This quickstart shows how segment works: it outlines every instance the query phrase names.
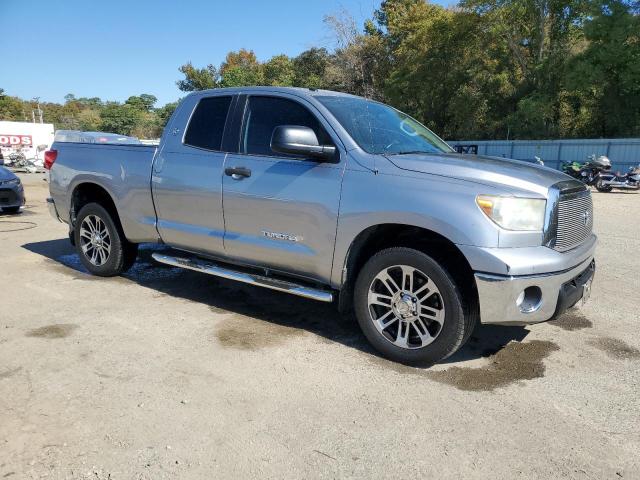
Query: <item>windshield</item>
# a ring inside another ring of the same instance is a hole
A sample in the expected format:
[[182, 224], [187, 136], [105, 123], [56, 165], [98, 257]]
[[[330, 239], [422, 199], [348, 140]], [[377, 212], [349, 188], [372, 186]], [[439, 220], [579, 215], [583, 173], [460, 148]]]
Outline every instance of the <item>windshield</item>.
[[361, 148], [371, 154], [397, 155], [411, 153], [451, 153], [455, 152], [447, 144], [431, 131], [409, 116], [386, 105], [373, 101], [355, 97], [333, 96], [315, 96], [337, 119]]

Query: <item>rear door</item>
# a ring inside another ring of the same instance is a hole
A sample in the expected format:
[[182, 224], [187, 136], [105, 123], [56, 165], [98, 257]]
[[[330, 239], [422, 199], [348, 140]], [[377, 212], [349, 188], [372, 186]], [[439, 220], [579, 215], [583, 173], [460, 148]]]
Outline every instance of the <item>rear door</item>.
[[[152, 189], [157, 218], [157, 227], [162, 240], [167, 244], [192, 251], [213, 254], [223, 254], [224, 221], [222, 207], [222, 174], [225, 155], [225, 137], [227, 126], [236, 98], [231, 95], [187, 97], [167, 128], [161, 149], [155, 158], [152, 175]], [[180, 127], [186, 125], [186, 130]]]
[[[225, 160], [225, 174], [223, 178], [225, 225], [225, 251], [228, 256], [240, 262], [269, 267], [323, 281], [329, 281], [334, 249], [342, 178], [345, 154], [339, 139], [326, 121], [311, 103], [292, 95], [282, 94], [250, 94], [239, 103], [237, 113], [244, 107], [238, 153], [229, 153]], [[340, 152], [333, 161], [321, 161], [276, 153], [270, 149], [272, 131], [278, 125], [297, 125], [310, 127], [314, 130], [321, 144], [334, 144]]]

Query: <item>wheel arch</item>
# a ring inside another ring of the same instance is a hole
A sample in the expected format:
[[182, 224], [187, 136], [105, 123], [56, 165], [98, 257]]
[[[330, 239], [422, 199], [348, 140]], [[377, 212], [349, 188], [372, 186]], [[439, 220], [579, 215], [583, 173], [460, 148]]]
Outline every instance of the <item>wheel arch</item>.
[[472, 268], [464, 255], [454, 243], [441, 234], [423, 227], [403, 224], [384, 223], [367, 227], [356, 236], [348, 248], [342, 271], [341, 287], [338, 302], [338, 307], [342, 313], [351, 310], [354, 285], [359, 272], [367, 261], [376, 253], [386, 248], [395, 247], [404, 247], [413, 248], [427, 254], [444, 267], [453, 278], [460, 289], [466, 301], [473, 305], [478, 303], [478, 295]]
[[78, 214], [82, 208], [89, 203], [97, 203], [107, 210], [123, 237], [124, 233], [118, 210], [112, 195], [101, 185], [94, 182], [86, 181], [78, 184], [73, 189], [70, 200], [70, 227], [72, 231], [75, 226], [76, 220]]

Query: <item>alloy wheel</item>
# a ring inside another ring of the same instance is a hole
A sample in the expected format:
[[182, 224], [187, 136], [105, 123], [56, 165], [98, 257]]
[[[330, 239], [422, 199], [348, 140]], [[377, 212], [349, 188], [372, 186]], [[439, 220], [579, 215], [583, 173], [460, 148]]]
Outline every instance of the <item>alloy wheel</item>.
[[83, 253], [92, 265], [101, 266], [107, 262], [111, 249], [111, 238], [105, 223], [101, 218], [95, 215], [88, 215], [83, 220], [80, 227], [80, 245]]
[[405, 265], [395, 265], [384, 269], [376, 275], [370, 285], [368, 293], [368, 308], [371, 320], [378, 331], [386, 340], [399, 347], [407, 349], [413, 349], [425, 347], [434, 341], [440, 333], [445, 320], [445, 309], [441, 294], [436, 284], [423, 272], [413, 267]]

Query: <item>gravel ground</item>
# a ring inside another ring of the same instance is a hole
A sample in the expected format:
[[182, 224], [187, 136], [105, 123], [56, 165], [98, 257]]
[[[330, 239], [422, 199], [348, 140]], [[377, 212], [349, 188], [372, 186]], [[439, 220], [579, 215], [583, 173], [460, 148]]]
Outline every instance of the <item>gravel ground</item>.
[[553, 322], [528, 327], [480, 327], [467, 346], [448, 361], [429, 370], [409, 368], [382, 359], [373, 353], [356, 327], [342, 320], [330, 306], [155, 264], [150, 260], [151, 247], [144, 248], [134, 269], [120, 278], [100, 279], [86, 275], [66, 237], [66, 227], [50, 218], [46, 210], [47, 187], [41, 175], [24, 175], [28, 205], [20, 216], [0, 215], [0, 269], [2, 276], [0, 319], [0, 478], [108, 479], [315, 478], [540, 478], [599, 479], [640, 478], [640, 344], [638, 303], [640, 230], [637, 219], [640, 195], [633, 193], [594, 194], [596, 230], [600, 237], [597, 272], [590, 304]]

